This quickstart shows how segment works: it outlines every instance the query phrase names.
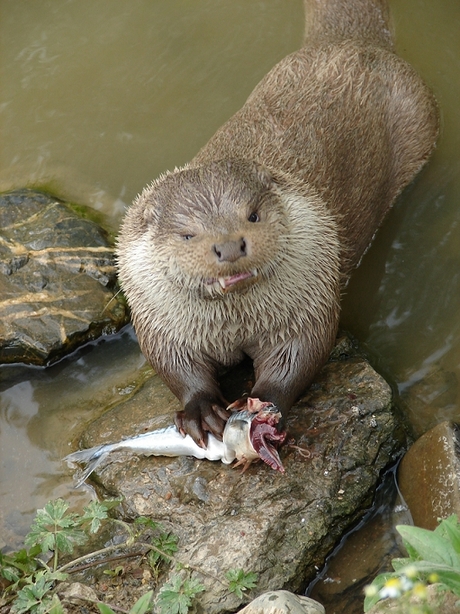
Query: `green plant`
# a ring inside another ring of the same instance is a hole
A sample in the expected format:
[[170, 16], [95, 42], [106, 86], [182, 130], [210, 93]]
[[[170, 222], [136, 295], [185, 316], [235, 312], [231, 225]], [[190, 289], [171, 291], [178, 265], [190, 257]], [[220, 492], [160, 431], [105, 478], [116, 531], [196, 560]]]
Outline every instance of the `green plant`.
[[[149, 591], [149, 592], [140, 597], [129, 611], [129, 614], [144, 614], [150, 609], [153, 595], [153, 591]], [[101, 614], [116, 614], [112, 608], [106, 604], [102, 603], [97, 603], [97, 606]]]
[[[157, 571], [159, 564], [163, 562], [168, 562], [174, 558], [174, 555], [178, 549], [177, 543], [179, 539], [174, 534], [165, 532], [160, 530], [155, 540], [155, 548], [150, 550], [148, 553], [148, 558], [149, 564], [154, 571]], [[161, 529], [160, 525], [151, 519], [143, 516], [140, 516], [134, 522], [134, 526], [140, 527], [142, 531], [148, 529], [155, 531]]]
[[[57, 583], [69, 579], [69, 573], [78, 565], [84, 563], [88, 565], [100, 563], [102, 558], [115, 550], [121, 550], [132, 547], [141, 537], [145, 539], [148, 532], [151, 536], [150, 543], [140, 542], [140, 556], [150, 552], [157, 542], [165, 546], [168, 553], [174, 550], [174, 539], [168, 539], [158, 525], [149, 519], [139, 518], [137, 522], [132, 524], [109, 518], [108, 511], [119, 504], [118, 500], [101, 502], [93, 501], [88, 504], [80, 515], [69, 511], [69, 504], [60, 499], [47, 503], [43, 509], [38, 510], [29, 532], [25, 538], [26, 548], [11, 554], [0, 554], [0, 574], [9, 584], [4, 592], [4, 602], [11, 601], [11, 614], [22, 614], [28, 612], [35, 614], [43, 614], [47, 612], [58, 614], [63, 610], [58, 597], [53, 591]], [[75, 546], [82, 546], [97, 532], [105, 520], [121, 524], [128, 535], [125, 543], [107, 547], [84, 555], [61, 565], [61, 557], [73, 554]], [[132, 610], [134, 614], [145, 612], [144, 604], [151, 601], [146, 597], [136, 603]], [[167, 552], [160, 551], [155, 561], [157, 567], [159, 560], [166, 560]], [[88, 559], [98, 558], [92, 563], [88, 563]], [[110, 607], [103, 604], [96, 604], [101, 606]]]
[[45, 612], [49, 612], [53, 614], [61, 614], [63, 611], [59, 598], [55, 594], [51, 594], [50, 591], [55, 581], [64, 579], [64, 574], [55, 574], [44, 570], [40, 570], [33, 576], [26, 578], [26, 583], [18, 592], [17, 597], [12, 605], [11, 612], [15, 614], [21, 614], [27, 612], [36, 612], [40, 614]]
[[197, 594], [205, 590], [205, 587], [195, 579], [184, 578], [179, 575], [174, 575], [171, 580], [162, 587], [158, 595], [156, 604], [158, 609], [161, 614], [187, 614], [188, 610]]
[[257, 582], [257, 574], [252, 572], [246, 573], [241, 569], [230, 569], [226, 574], [226, 578], [229, 584], [228, 591], [235, 593], [239, 598], [243, 598], [243, 592], [247, 590], [255, 587]]
[[[175, 535], [164, 531], [161, 525], [146, 517], [140, 517], [129, 523], [109, 517], [108, 511], [119, 504], [118, 500], [101, 502], [93, 501], [79, 514], [69, 511], [69, 504], [60, 499], [47, 503], [43, 509], [38, 510], [30, 531], [25, 538], [26, 548], [10, 554], [0, 554], [0, 577], [5, 579], [7, 586], [0, 601], [0, 605], [11, 603], [11, 614], [62, 614], [63, 608], [55, 589], [58, 583], [69, 579], [72, 572], [109, 561], [108, 556], [115, 551], [125, 552], [124, 556], [142, 556], [147, 562], [157, 578], [161, 564], [174, 562], [181, 573], [172, 574], [170, 581], [160, 589], [157, 599], [157, 609], [162, 614], [186, 614], [193, 600], [205, 587], [187, 573], [191, 570], [211, 577], [241, 598], [244, 591], [254, 587], [257, 579], [256, 574], [232, 568], [226, 575], [226, 581], [195, 567], [182, 565], [175, 557], [178, 539]], [[75, 546], [84, 546], [106, 521], [121, 525], [127, 536], [123, 543], [106, 547], [63, 562], [63, 557], [67, 558], [74, 553]], [[152, 595], [152, 590], [141, 597], [130, 610], [130, 614], [143, 614], [151, 607]], [[107, 604], [95, 602], [101, 614], [113, 614], [113, 609]], [[123, 565], [106, 571], [107, 575], [115, 576], [123, 573]]]
[[26, 536], [24, 544], [28, 547], [10, 555], [0, 554], [0, 576], [11, 583], [4, 592], [15, 595], [11, 610], [13, 614], [52, 612], [56, 614], [61, 611], [59, 600], [52, 592], [55, 583], [69, 578], [63, 566], [59, 567], [59, 560], [62, 555], [71, 554], [76, 545], [81, 545], [87, 541], [90, 535], [98, 531], [102, 520], [107, 518], [107, 511], [119, 502], [98, 503], [93, 501], [84, 510], [83, 515], [68, 512], [69, 505], [61, 499], [47, 503], [43, 509], [38, 510], [30, 531]]
[[441, 521], [434, 531], [412, 526], [400, 525], [395, 527], [404, 540], [402, 541], [409, 557], [394, 559], [392, 564], [394, 571], [378, 575], [370, 586], [366, 587], [366, 595], [364, 603], [364, 612], [368, 612], [371, 607], [383, 598], [395, 598], [407, 600], [412, 595], [417, 596], [421, 602], [418, 612], [430, 612], [429, 607], [423, 602], [426, 597], [426, 588], [429, 584], [438, 583], [441, 589], [448, 590], [460, 597], [460, 526], [457, 515], [453, 515]]

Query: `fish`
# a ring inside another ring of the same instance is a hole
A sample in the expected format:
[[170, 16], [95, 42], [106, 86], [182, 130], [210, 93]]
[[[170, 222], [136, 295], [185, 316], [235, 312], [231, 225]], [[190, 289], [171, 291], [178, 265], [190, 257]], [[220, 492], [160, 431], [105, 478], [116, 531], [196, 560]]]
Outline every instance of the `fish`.
[[63, 459], [71, 467], [80, 464], [86, 465], [75, 481], [75, 488], [80, 487], [113, 451], [127, 450], [137, 454], [148, 456], [163, 456], [172, 457], [184, 455], [214, 461], [220, 460], [225, 464], [236, 462], [234, 466], [242, 466], [243, 474], [254, 460], [260, 459], [274, 470], [284, 473], [284, 468], [276, 448], [285, 441], [286, 431], [278, 431], [277, 426], [282, 415], [274, 404], [247, 397], [243, 406], [239, 403], [229, 407], [231, 413], [226, 424], [222, 442], [209, 433], [207, 447], [201, 447], [188, 435], [181, 433], [176, 426], [172, 425], [125, 439], [117, 443], [103, 444], [71, 453]]

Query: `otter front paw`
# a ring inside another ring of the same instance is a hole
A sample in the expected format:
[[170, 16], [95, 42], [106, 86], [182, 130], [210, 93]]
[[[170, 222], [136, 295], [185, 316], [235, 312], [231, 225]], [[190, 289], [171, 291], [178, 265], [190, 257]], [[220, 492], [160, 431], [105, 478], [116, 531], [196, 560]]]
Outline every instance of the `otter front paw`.
[[213, 400], [208, 398], [198, 397], [187, 403], [182, 411], [176, 412], [175, 419], [176, 426], [181, 434], [185, 435], [189, 434], [200, 447], [206, 447], [207, 443], [208, 432], [212, 433], [217, 439], [221, 440], [226, 422], [230, 414], [226, 410], [222, 405], [221, 400]]

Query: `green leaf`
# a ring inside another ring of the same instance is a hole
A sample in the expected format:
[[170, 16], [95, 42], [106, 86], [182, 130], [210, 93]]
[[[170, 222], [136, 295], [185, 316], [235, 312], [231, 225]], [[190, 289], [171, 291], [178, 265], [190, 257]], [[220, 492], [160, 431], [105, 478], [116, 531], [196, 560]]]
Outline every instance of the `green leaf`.
[[393, 567], [394, 571], [398, 572], [402, 569], [412, 564], [413, 560], [409, 558], [395, 558], [397, 559], [393, 559], [391, 563]]
[[182, 590], [188, 595], [193, 598], [199, 593], [205, 591], [205, 586], [196, 579], [190, 578], [192, 579], [187, 579], [183, 582], [182, 586]]
[[256, 573], [250, 572], [246, 573], [241, 569], [230, 569], [226, 574], [226, 578], [229, 583], [229, 591], [235, 593], [239, 598], [243, 598], [243, 592], [247, 590], [255, 587], [257, 582], [258, 577]]
[[143, 525], [153, 530], [160, 528], [160, 524], [155, 521], [149, 517], [145, 516], [139, 516], [134, 520], [134, 524]]
[[433, 563], [429, 561], [420, 560], [416, 561], [411, 561], [409, 565], [405, 568], [398, 570], [397, 575], [402, 576], [404, 573], [408, 566], [416, 570], [418, 573], [428, 575], [428, 574], [437, 573], [441, 571], [445, 571], [452, 572], [452, 567], [448, 565], [442, 564]]
[[58, 570], [56, 571], [50, 571], [46, 570], [44, 573], [47, 581], [60, 582], [65, 581], [69, 579], [69, 574]]
[[66, 528], [68, 529], [63, 529], [56, 534], [56, 546], [60, 552], [67, 553], [72, 553], [75, 545], [82, 545], [88, 541], [88, 537], [85, 532], [80, 529]]
[[[161, 533], [156, 539], [152, 540], [152, 544], [161, 550], [167, 555], [173, 555], [177, 552], [178, 548], [177, 544], [178, 540], [177, 536], [171, 533]], [[155, 550], [151, 550], [148, 558], [150, 566], [154, 567], [156, 563], [161, 560], [168, 562], [171, 559], [167, 556], [166, 556]]]
[[40, 546], [41, 552], [45, 553], [49, 551], [53, 551], [55, 548], [55, 539], [54, 534], [47, 529], [43, 529], [33, 524], [30, 532], [26, 536], [24, 541], [26, 546]]
[[[55, 545], [54, 534], [54, 530], [56, 526], [55, 520], [50, 513], [51, 509], [49, 506], [51, 502], [49, 502], [43, 509], [39, 509], [32, 523], [30, 532], [25, 536], [25, 544], [28, 546], [35, 546], [40, 545], [42, 553], [50, 550], [54, 550]], [[66, 503], [63, 509], [67, 509], [68, 505]], [[62, 506], [58, 504], [60, 509], [62, 514]]]
[[36, 546], [32, 546], [27, 552], [25, 549], [19, 552], [24, 552], [25, 556], [24, 557], [24, 561], [27, 561], [30, 565], [30, 562], [34, 562], [36, 565], [36, 558], [41, 552], [41, 545], [39, 544], [34, 545]]
[[130, 610], [130, 614], [145, 614], [150, 607], [153, 595], [153, 591], [149, 591], [149, 592], [140, 597], [133, 606]]
[[58, 500], [49, 501], [43, 509], [37, 511], [37, 515], [34, 521], [37, 524], [42, 528], [49, 527], [57, 527], [66, 528], [75, 525], [77, 514], [66, 514], [70, 504], [62, 499], [56, 499]]
[[450, 542], [446, 539], [432, 531], [413, 526], [399, 525], [395, 527], [402, 537], [407, 548], [407, 544], [416, 551], [419, 558], [435, 563], [448, 565], [455, 568], [460, 569], [460, 560], [459, 556]]
[[47, 581], [45, 572], [41, 571], [36, 574], [35, 582], [31, 581], [18, 591], [17, 597], [13, 603], [11, 610], [12, 613], [17, 614], [22, 614], [29, 611], [37, 611], [38, 606], [42, 605], [51, 606], [52, 604], [52, 598], [46, 596], [53, 586], [53, 581]]
[[412, 547], [409, 543], [405, 542], [404, 541], [404, 546], [407, 552], [410, 559], [410, 560], [415, 561], [420, 559], [420, 556], [415, 548]]
[[[90, 521], [89, 531], [93, 534], [97, 532], [101, 526], [102, 520], [106, 520], [108, 517], [108, 509], [110, 509], [111, 505], [107, 505], [103, 503], [93, 500], [83, 509], [84, 513], [82, 517], [82, 522]], [[116, 503], [118, 506], [118, 499]]]
[[115, 613], [108, 605], [101, 602], [100, 602], [96, 604], [101, 614], [115, 614]]
[[35, 558], [41, 551], [41, 547], [37, 546], [28, 552], [24, 549], [7, 555], [0, 553], [0, 570], [7, 566], [14, 567], [24, 573], [31, 573], [37, 569], [37, 562]]
[[59, 598], [56, 594], [54, 594], [51, 599], [51, 603], [47, 606], [45, 611], [50, 614], [64, 614], [64, 609], [61, 602]]
[[15, 582], [13, 583], [19, 582], [22, 576], [18, 574], [18, 570], [16, 568], [12, 567], [2, 566], [0, 569], [0, 575], [8, 581], [11, 582]]
[[454, 514], [446, 519], [442, 520], [440, 524], [436, 528], [434, 532], [439, 535], [449, 540], [457, 553], [460, 554], [460, 526], [458, 522], [457, 516]]
[[206, 588], [196, 580], [192, 579], [188, 580], [184, 580], [178, 575], [172, 577], [170, 582], [164, 585], [159, 592], [157, 599], [157, 606], [161, 614], [187, 614], [193, 599], [198, 593], [203, 591]]
[[191, 599], [184, 595], [167, 589], [162, 589], [159, 594], [157, 600], [157, 604], [160, 614], [187, 614], [188, 610], [191, 605]]
[[78, 528], [81, 521], [77, 514], [67, 512], [69, 504], [60, 498], [56, 500], [48, 502], [43, 509], [39, 509], [33, 522], [31, 527], [31, 531], [25, 536], [25, 544], [33, 548], [40, 547], [41, 552], [45, 553], [49, 551], [58, 551], [64, 553], [72, 553], [75, 544], [83, 544], [88, 539], [82, 530]]

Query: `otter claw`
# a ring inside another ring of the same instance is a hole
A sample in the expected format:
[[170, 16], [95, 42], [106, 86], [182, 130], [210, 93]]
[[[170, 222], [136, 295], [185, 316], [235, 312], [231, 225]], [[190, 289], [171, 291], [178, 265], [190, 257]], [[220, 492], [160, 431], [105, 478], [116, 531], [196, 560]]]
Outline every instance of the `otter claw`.
[[206, 448], [208, 441], [208, 432], [221, 442], [225, 425], [229, 415], [225, 408], [209, 399], [197, 398], [185, 406], [183, 410], [176, 412], [175, 419], [176, 426], [180, 433], [184, 436], [188, 434], [200, 448]]

